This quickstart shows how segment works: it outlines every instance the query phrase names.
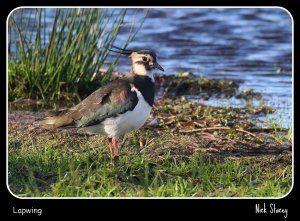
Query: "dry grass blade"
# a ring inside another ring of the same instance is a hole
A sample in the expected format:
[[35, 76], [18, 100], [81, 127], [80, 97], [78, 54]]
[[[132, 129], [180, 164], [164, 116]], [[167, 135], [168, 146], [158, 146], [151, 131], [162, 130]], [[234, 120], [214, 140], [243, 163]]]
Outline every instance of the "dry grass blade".
[[192, 133], [201, 131], [212, 130], [228, 130], [232, 128], [226, 127], [208, 127], [206, 128], [202, 128], [187, 130], [180, 130], [177, 132], [184, 133]]

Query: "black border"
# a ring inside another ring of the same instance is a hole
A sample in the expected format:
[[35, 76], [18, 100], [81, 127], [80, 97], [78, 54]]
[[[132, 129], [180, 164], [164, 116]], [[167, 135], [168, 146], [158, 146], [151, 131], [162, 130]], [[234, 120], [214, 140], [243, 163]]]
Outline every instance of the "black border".
[[[294, 139], [294, 186], [289, 195], [282, 199], [73, 199], [18, 199], [11, 195], [7, 189], [6, 182], [6, 141], [7, 137], [6, 132], [6, 104], [2, 100], [1, 117], [1, 142], [3, 143], [0, 156], [2, 178], [0, 184], [2, 206], [2, 210], [6, 214], [0, 214], [4, 217], [21, 218], [20, 215], [13, 214], [13, 207], [18, 208], [43, 208], [43, 215], [39, 218], [50, 217], [57, 217], [78, 218], [81, 216], [85, 218], [94, 217], [97, 219], [114, 218], [119, 217], [123, 219], [130, 218], [143, 219], [150, 218], [165, 218], [169, 219], [172, 217], [180, 218], [185, 220], [195, 217], [195, 219], [230, 218], [234, 218], [239, 217], [243, 219], [263, 219], [267, 218], [278, 219], [283, 219], [282, 215], [270, 214], [255, 214], [255, 204], [265, 204], [275, 203], [277, 207], [288, 208], [289, 212], [288, 219], [297, 213], [296, 206], [300, 204], [296, 197], [299, 193], [297, 186], [296, 160], [299, 150]], [[9, 1], [9, 5], [2, 5], [1, 10], [1, 36], [2, 54], [1, 52], [2, 71], [0, 85], [1, 95], [6, 95], [6, 28], [6, 18], [10, 11], [19, 6], [51, 6], [111, 6], [115, 5], [126, 6], [174, 6], [175, 1], [160, 1], [160, 3], [149, 0], [139, 1], [134, 2], [130, 1], [115, 3], [108, 1], [103, 2], [99, 1], [90, 2], [86, 1], [68, 1], [62, 0], [58, 3], [51, 1]], [[179, 4], [175, 6], [280, 6], [286, 8], [292, 15], [294, 19], [294, 85], [297, 89], [296, 78], [297, 72], [296, 70], [297, 62], [295, 54], [297, 44], [298, 23], [297, 6], [296, 1], [289, 1], [285, 0], [279, 1], [271, 1], [247, 2], [241, 1], [237, 2], [231, 1], [227, 1], [222, 3], [211, 0], [209, 1], [205, 0], [192, 2], [185, 0], [185, 5]], [[36, 215], [26, 215], [30, 218], [39, 217]], [[294, 127], [294, 135], [296, 139], [297, 131]], [[296, 105], [293, 113], [297, 113], [296, 109]], [[296, 96], [296, 92], [294, 92], [294, 101]]]

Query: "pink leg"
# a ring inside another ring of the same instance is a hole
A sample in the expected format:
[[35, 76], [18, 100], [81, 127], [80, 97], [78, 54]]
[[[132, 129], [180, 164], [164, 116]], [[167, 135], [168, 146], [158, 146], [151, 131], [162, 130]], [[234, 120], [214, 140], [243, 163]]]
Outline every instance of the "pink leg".
[[114, 136], [112, 139], [113, 146], [115, 151], [116, 157], [117, 155], [120, 160], [120, 157], [118, 151], [118, 142], [116, 138]]
[[111, 160], [113, 159], [113, 148], [112, 150], [113, 144], [113, 139], [112, 138], [108, 138], [109, 144], [109, 148]]

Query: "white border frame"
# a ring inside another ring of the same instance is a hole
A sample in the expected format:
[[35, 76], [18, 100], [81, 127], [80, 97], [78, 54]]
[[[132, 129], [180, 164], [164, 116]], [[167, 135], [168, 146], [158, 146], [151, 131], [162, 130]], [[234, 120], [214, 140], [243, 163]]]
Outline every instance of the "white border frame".
[[74, 6], [21, 6], [13, 9], [8, 15], [6, 21], [6, 53], [8, 56], [8, 17], [15, 11], [22, 8], [142, 8], [140, 9], [147, 8], [275, 8], [280, 9], [286, 12], [290, 16], [292, 23], [292, 185], [289, 191], [284, 195], [280, 197], [21, 197], [17, 196], [10, 190], [8, 182], [8, 57], [6, 56], [6, 93], [6, 133], [7, 137], [6, 142], [6, 185], [9, 192], [15, 197], [19, 199], [281, 199], [286, 197], [292, 190], [294, 186], [294, 20], [292, 15], [286, 8], [279, 6], [104, 6], [102, 7]]

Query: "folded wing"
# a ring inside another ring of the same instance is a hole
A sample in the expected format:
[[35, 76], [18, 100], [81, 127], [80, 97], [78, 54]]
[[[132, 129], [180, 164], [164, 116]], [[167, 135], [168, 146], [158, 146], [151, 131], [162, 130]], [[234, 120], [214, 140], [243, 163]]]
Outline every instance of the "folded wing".
[[63, 127], [85, 127], [95, 125], [100, 123], [107, 118], [116, 116], [130, 110], [133, 110], [136, 105], [137, 105], [138, 101], [137, 95], [135, 91], [131, 91], [131, 84], [126, 81], [114, 81], [116, 82], [111, 82], [104, 86], [100, 88], [93, 93], [84, 100], [74, 107], [67, 110], [60, 111], [53, 114], [35, 123], [35, 125], [40, 127], [49, 129]]

